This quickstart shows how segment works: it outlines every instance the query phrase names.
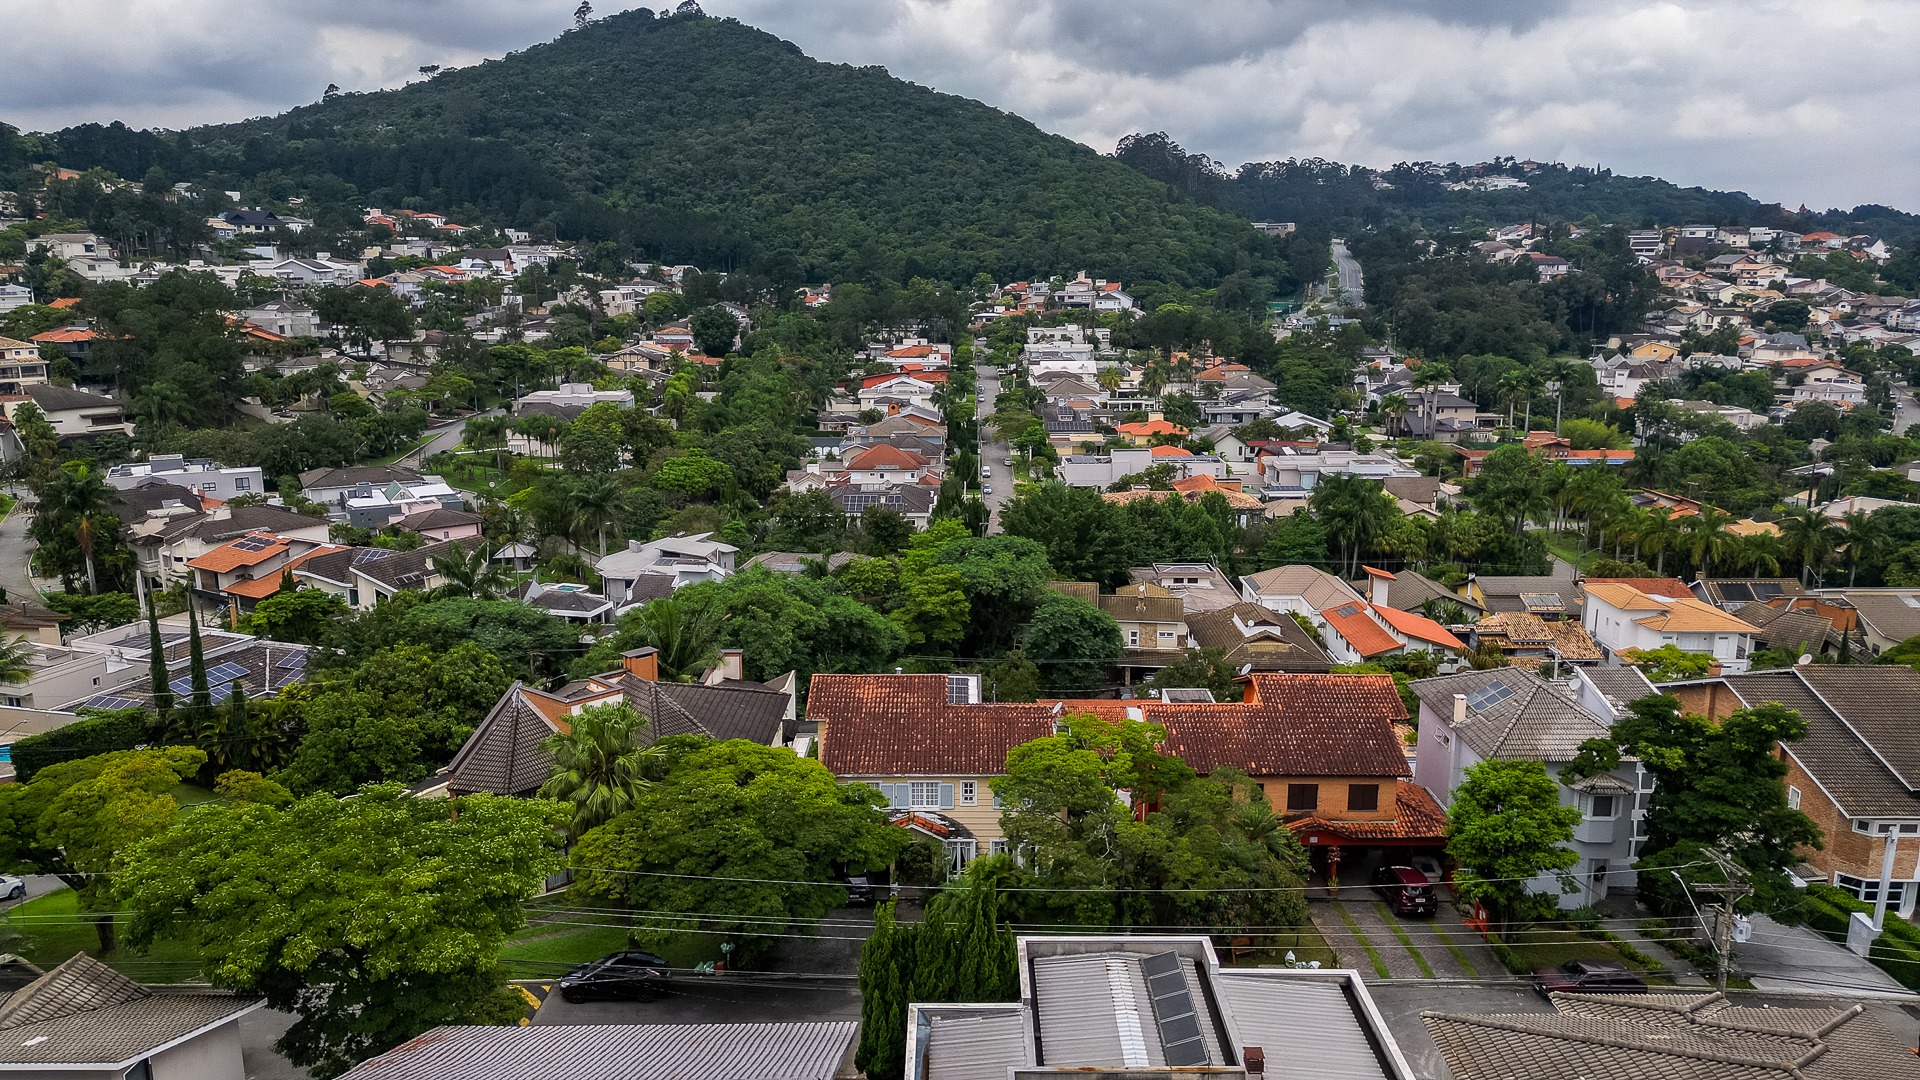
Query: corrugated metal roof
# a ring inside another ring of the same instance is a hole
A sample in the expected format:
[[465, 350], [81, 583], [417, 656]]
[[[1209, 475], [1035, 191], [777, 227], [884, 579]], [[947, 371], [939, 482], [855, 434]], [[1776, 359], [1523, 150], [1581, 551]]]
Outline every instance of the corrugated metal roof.
[[1151, 1009], [1151, 1003], [1137, 957], [1123, 954], [1093, 954], [1047, 958], [1034, 961], [1034, 989], [1040, 1029], [1040, 1064], [1052, 1067], [1164, 1067], [1166, 1062]]
[[1004, 1011], [963, 1016], [940, 1017], [930, 1021], [926, 1048], [926, 1066], [923, 1076], [928, 1080], [1006, 1080], [1008, 1069], [1025, 1065], [1023, 1022], [1017, 1007], [1011, 1006]]
[[1345, 989], [1343, 976], [1329, 975], [1317, 978], [1292, 976], [1274, 977], [1222, 972], [1215, 980], [1242, 1046], [1260, 1046], [1266, 1054], [1266, 1077], [1278, 1080], [1393, 1080], [1394, 1075], [1382, 1062], [1367, 1029], [1367, 1020], [1357, 1012]]
[[832, 1080], [852, 1042], [858, 1025], [852, 1022], [668, 1025], [564, 1025], [521, 1027], [439, 1027], [354, 1068], [342, 1080], [551, 1080], [555, 1077], [617, 1077], [621, 1080]]

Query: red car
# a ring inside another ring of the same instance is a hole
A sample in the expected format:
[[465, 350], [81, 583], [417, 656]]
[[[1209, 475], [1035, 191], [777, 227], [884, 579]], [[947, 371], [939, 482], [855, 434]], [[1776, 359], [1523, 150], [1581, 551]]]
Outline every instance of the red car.
[[1558, 992], [1581, 993], [1639, 993], [1647, 990], [1647, 985], [1636, 973], [1621, 963], [1608, 961], [1572, 960], [1556, 968], [1535, 969], [1534, 977], [1536, 987], [1543, 995]]

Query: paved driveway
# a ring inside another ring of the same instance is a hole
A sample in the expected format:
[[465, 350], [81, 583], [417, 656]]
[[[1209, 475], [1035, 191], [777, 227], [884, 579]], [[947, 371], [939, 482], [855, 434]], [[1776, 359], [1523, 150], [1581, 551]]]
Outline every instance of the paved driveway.
[[1735, 944], [1732, 953], [1734, 969], [1749, 976], [1757, 990], [1868, 995], [1891, 995], [1912, 998], [1913, 994], [1878, 967], [1848, 949], [1807, 928], [1782, 925], [1762, 914], [1753, 916], [1751, 941]]
[[1362, 972], [1369, 981], [1378, 980], [1383, 965], [1390, 980], [1452, 980], [1502, 978], [1508, 973], [1475, 931], [1465, 926], [1457, 910], [1445, 901], [1432, 919], [1404, 919], [1393, 915], [1371, 892], [1350, 892], [1338, 900], [1309, 903], [1314, 924], [1345, 966]]

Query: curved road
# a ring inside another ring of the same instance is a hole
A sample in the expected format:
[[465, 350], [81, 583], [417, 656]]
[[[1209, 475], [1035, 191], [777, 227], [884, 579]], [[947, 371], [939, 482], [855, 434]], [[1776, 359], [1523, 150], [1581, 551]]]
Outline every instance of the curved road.
[[1363, 275], [1360, 265], [1350, 252], [1344, 239], [1336, 238], [1331, 241], [1331, 250], [1339, 286], [1348, 301], [1356, 308], [1365, 305]]
[[0, 588], [4, 588], [8, 599], [14, 601], [37, 598], [40, 592], [31, 579], [28, 567], [33, 545], [26, 534], [31, 517], [17, 504], [0, 523]]

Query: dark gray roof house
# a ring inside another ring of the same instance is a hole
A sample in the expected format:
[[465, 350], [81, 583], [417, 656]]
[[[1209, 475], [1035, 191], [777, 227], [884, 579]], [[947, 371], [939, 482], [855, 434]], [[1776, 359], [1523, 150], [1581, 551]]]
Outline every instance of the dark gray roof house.
[[769, 746], [783, 745], [791, 736], [795, 720], [793, 681], [788, 677], [769, 685], [738, 679], [738, 654], [723, 654], [722, 664], [697, 683], [659, 682], [656, 652], [649, 648], [624, 654], [621, 669], [569, 684], [552, 693], [515, 683], [477, 727], [449, 765], [447, 788], [454, 795], [482, 792], [521, 796], [536, 790], [553, 771], [552, 757], [540, 745], [551, 735], [569, 730], [570, 717], [585, 707], [626, 702], [650, 720], [649, 738], [688, 734], [723, 740], [742, 739]]
[[120, 1077], [129, 1075], [192, 1076], [199, 1080], [242, 1080], [245, 1074], [235, 1020], [265, 1004], [262, 1000], [220, 991], [143, 986], [82, 952], [0, 999], [0, 1073], [24, 1073], [31, 1076]]
[[1320, 673], [1330, 671], [1332, 658], [1290, 614], [1274, 612], [1260, 605], [1241, 602], [1220, 609], [1187, 613], [1185, 618], [1189, 633], [1196, 646], [1205, 649], [1221, 649], [1236, 670], [1244, 667], [1256, 672]]

